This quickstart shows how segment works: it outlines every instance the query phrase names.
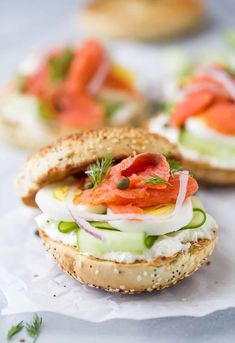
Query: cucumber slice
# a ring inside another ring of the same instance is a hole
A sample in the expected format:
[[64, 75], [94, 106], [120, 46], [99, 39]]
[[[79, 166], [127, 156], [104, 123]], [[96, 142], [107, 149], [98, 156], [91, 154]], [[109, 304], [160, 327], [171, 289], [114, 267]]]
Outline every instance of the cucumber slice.
[[103, 229], [116, 230], [116, 229], [112, 227], [109, 223], [105, 222], [99, 222], [93, 221], [89, 223], [91, 224], [91, 225], [97, 228]]
[[192, 207], [195, 208], [199, 208], [205, 211], [205, 209], [199, 197], [195, 196], [191, 196]]
[[[58, 230], [63, 233], [68, 233], [74, 230], [79, 228], [79, 226], [74, 222], [66, 222], [60, 221], [58, 225]], [[97, 228], [103, 229], [112, 230], [118, 231], [109, 224], [110, 223], [104, 222], [98, 222], [92, 221], [94, 222], [90, 222], [91, 225]]]
[[221, 158], [223, 160], [227, 160], [231, 158], [234, 158], [235, 152], [235, 147], [232, 147], [226, 143], [222, 144], [214, 140], [208, 140], [197, 135], [189, 131], [183, 130], [182, 131], [180, 137], [180, 143], [184, 146], [189, 149], [198, 151], [198, 152], [204, 156], [209, 156]]
[[155, 242], [158, 238], [158, 236], [146, 236], [145, 239], [145, 245], [147, 248], [151, 248]]
[[198, 228], [200, 227], [205, 223], [206, 219], [206, 213], [203, 209], [199, 208], [193, 208], [193, 213], [194, 211], [193, 217], [189, 224], [181, 229], [182, 231], [183, 229]]
[[146, 242], [146, 235], [143, 233], [127, 232], [123, 232], [108, 230], [101, 230], [105, 237], [101, 240], [98, 240], [83, 230], [79, 230], [77, 234], [77, 243], [79, 250], [83, 253], [99, 254], [102, 255], [113, 252], [127, 252], [135, 254], [141, 254], [145, 252], [152, 243], [153, 245], [153, 238]]
[[58, 225], [58, 230], [62, 233], [66, 234], [78, 229], [79, 228], [77, 224], [74, 222], [66, 222], [60, 221]]

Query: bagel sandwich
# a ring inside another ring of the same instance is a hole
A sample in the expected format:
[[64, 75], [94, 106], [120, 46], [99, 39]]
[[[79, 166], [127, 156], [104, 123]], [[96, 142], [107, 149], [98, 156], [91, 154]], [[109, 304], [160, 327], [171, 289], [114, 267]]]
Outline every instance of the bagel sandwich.
[[41, 239], [62, 269], [75, 279], [86, 285], [112, 292], [132, 293], [149, 292], [171, 286], [196, 271], [212, 253], [217, 240], [217, 223], [206, 211], [200, 200], [195, 194], [198, 188], [197, 182], [186, 170], [182, 170], [177, 159], [178, 153], [174, 146], [164, 138], [141, 129], [119, 128], [107, 128], [70, 135], [34, 153], [25, 163], [19, 173], [17, 181], [18, 195], [27, 206], [38, 206], [42, 213], [36, 219]]
[[164, 88], [164, 96], [166, 100], [166, 105], [164, 110], [149, 121], [147, 127], [150, 132], [163, 135], [173, 143], [177, 145], [182, 157], [183, 166], [191, 171], [198, 180], [214, 185], [235, 185], [235, 88], [234, 84], [235, 78], [235, 72], [225, 64], [217, 63], [211, 63], [203, 65], [199, 65], [193, 68], [191, 72], [186, 76], [182, 76], [167, 83]]

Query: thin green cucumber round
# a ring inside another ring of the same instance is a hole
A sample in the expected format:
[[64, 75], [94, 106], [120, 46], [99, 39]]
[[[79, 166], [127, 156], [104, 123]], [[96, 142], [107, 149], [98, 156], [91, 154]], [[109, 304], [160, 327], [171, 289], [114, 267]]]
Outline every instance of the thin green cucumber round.
[[79, 228], [77, 224], [74, 222], [66, 222], [60, 221], [58, 225], [58, 230], [62, 233], [66, 234], [78, 229]]
[[193, 213], [194, 211], [193, 217], [189, 224], [182, 228], [183, 229], [199, 228], [200, 227], [205, 223], [206, 219], [206, 213], [203, 209], [199, 208], [193, 208]]

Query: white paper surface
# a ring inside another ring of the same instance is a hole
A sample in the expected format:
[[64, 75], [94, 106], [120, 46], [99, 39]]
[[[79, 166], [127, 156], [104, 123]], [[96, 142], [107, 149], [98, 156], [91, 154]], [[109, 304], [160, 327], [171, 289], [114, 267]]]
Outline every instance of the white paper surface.
[[114, 318], [146, 319], [170, 316], [202, 316], [214, 311], [235, 306], [235, 216], [234, 212], [235, 196], [234, 188], [227, 189], [219, 188], [201, 190], [200, 194], [209, 212], [216, 217], [220, 227], [219, 240], [214, 253], [210, 259], [211, 265], [205, 265], [191, 277], [183, 280], [173, 287], [157, 293], [134, 295], [125, 295], [108, 293], [81, 285], [59, 269], [35, 233], [36, 226], [33, 219], [37, 211], [21, 207], [7, 214], [1, 218], [0, 238], [0, 288], [5, 298], [0, 307], [2, 315], [31, 311], [51, 311], [97, 322]]

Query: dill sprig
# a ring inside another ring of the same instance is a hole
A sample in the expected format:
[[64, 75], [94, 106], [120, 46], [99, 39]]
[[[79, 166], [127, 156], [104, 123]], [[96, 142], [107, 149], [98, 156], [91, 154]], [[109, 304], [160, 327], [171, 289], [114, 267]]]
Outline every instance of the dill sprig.
[[171, 174], [174, 174], [175, 173], [183, 170], [182, 166], [181, 166], [179, 161], [172, 159], [168, 159], [168, 162], [170, 169]]
[[75, 53], [73, 51], [71, 48], [67, 47], [58, 56], [54, 56], [50, 57], [48, 61], [49, 75], [51, 81], [53, 82], [57, 82], [63, 79], [66, 75], [68, 71]]
[[111, 155], [107, 155], [106, 157], [101, 160], [97, 160], [95, 164], [90, 165], [89, 170], [86, 172], [89, 176], [92, 182], [94, 188], [95, 187], [98, 185], [106, 178], [110, 168], [112, 166], [113, 160], [112, 156]]
[[22, 321], [17, 324], [18, 325], [13, 326], [8, 330], [7, 337], [8, 340], [11, 340], [12, 337], [18, 333], [23, 329], [24, 325], [23, 321]]
[[143, 180], [147, 183], [158, 184], [162, 184], [171, 185], [168, 181], [162, 178], [155, 174], [150, 174], [150, 177]]
[[42, 318], [36, 313], [35, 312], [33, 319], [34, 320], [30, 323], [26, 323], [26, 329], [28, 334], [32, 339], [33, 337], [33, 343], [36, 342], [37, 339], [40, 333], [41, 328], [42, 324]]

